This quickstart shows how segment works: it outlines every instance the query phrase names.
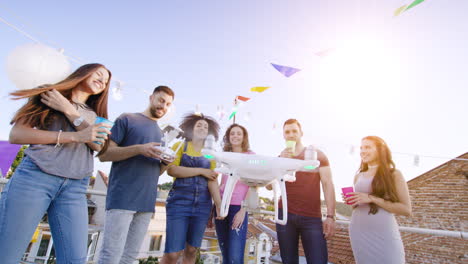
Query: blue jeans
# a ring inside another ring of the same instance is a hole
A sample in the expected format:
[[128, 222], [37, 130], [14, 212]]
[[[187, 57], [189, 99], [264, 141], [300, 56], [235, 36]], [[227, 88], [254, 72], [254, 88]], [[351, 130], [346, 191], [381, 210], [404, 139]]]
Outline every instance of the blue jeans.
[[57, 263], [78, 264], [86, 263], [88, 234], [88, 214], [85, 193], [88, 185], [89, 177], [79, 180], [71, 179], [55, 176], [43, 172], [29, 158], [25, 157], [4, 189], [0, 199], [0, 264], [17, 264], [23, 255], [39, 222], [46, 212], [52, 234], [57, 261]]
[[112, 209], [106, 211], [106, 217], [105, 221], [103, 242], [99, 258], [99, 264], [132, 264], [136, 259], [140, 250], [141, 245], [145, 237], [153, 212], [137, 212], [128, 210]]
[[248, 224], [248, 215], [246, 212], [244, 220], [240, 228], [233, 230], [232, 227], [234, 217], [241, 207], [240, 205], [230, 205], [228, 214], [225, 219], [221, 220], [215, 220], [216, 232], [218, 239], [219, 245], [222, 253], [223, 259], [223, 263], [236, 264], [240, 264], [244, 263], [244, 253], [246, 241], [247, 228]]
[[[323, 234], [322, 219], [317, 217], [309, 217], [288, 213], [288, 220], [286, 225], [276, 224], [279, 245], [282, 262], [286, 264], [299, 264], [298, 248], [299, 236], [301, 238], [307, 263], [321, 263], [326, 264], [328, 260], [327, 244]], [[279, 216], [282, 220], [282, 211], [280, 211]]]

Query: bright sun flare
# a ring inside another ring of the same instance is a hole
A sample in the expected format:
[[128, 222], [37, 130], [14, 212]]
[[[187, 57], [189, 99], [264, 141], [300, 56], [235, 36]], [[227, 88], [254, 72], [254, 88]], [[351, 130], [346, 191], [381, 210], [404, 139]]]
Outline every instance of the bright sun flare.
[[392, 52], [392, 48], [382, 42], [363, 38], [359, 38], [344, 43], [330, 54], [322, 60], [320, 67], [320, 85], [321, 95], [326, 98], [327, 102], [332, 102], [336, 114], [345, 120], [354, 119], [364, 116], [368, 119], [377, 117], [388, 112], [397, 97], [399, 97], [400, 75], [399, 66], [397, 62], [397, 57]]

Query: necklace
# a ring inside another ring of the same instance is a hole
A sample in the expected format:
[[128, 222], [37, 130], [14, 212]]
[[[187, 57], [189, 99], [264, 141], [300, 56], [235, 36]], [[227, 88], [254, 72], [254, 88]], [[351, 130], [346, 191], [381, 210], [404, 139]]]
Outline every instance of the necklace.
[[378, 167], [378, 165], [368, 165], [369, 170], [370, 169], [374, 169]]

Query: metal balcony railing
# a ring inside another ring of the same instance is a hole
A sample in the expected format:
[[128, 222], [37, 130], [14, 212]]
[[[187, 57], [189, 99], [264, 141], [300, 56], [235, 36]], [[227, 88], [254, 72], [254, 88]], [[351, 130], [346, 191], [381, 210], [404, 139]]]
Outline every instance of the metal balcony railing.
[[[413, 227], [399, 226], [399, 230], [403, 232], [407, 232], [414, 233], [431, 235], [438, 236], [449, 237], [460, 238], [468, 240], [468, 232], [460, 231], [456, 231], [436, 229], [432, 229]], [[88, 189], [86, 193], [89, 194], [102, 196], [106, 196], [106, 192]], [[269, 211], [265, 210], [248, 210], [252, 212], [265, 215], [274, 215], [274, 212]], [[8, 179], [0, 178], [0, 191], [2, 190], [4, 185], [8, 182]], [[336, 220], [336, 224], [349, 225], [350, 221], [344, 220]], [[157, 201], [158, 202], [166, 203], [164, 202], [167, 200], [158, 198]]]

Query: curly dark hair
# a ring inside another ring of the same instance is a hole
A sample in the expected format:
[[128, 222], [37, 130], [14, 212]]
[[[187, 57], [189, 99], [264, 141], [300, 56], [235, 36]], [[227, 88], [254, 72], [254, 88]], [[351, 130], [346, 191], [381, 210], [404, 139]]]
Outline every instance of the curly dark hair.
[[226, 151], [232, 152], [232, 146], [229, 139], [230, 139], [230, 133], [233, 128], [238, 127], [243, 131], [243, 140], [241, 145], [243, 153], [249, 151], [250, 147], [249, 143], [248, 132], [246, 128], [238, 124], [234, 123], [228, 127], [223, 138], [223, 150]]
[[217, 141], [219, 137], [219, 131], [220, 127], [219, 125], [214, 118], [201, 114], [197, 114], [191, 113], [185, 115], [179, 127], [184, 131], [184, 135], [183, 135], [186, 139], [188, 141], [192, 141], [193, 137], [193, 130], [197, 121], [202, 120], [206, 121], [208, 124], [208, 134], [210, 134], [214, 136]]

